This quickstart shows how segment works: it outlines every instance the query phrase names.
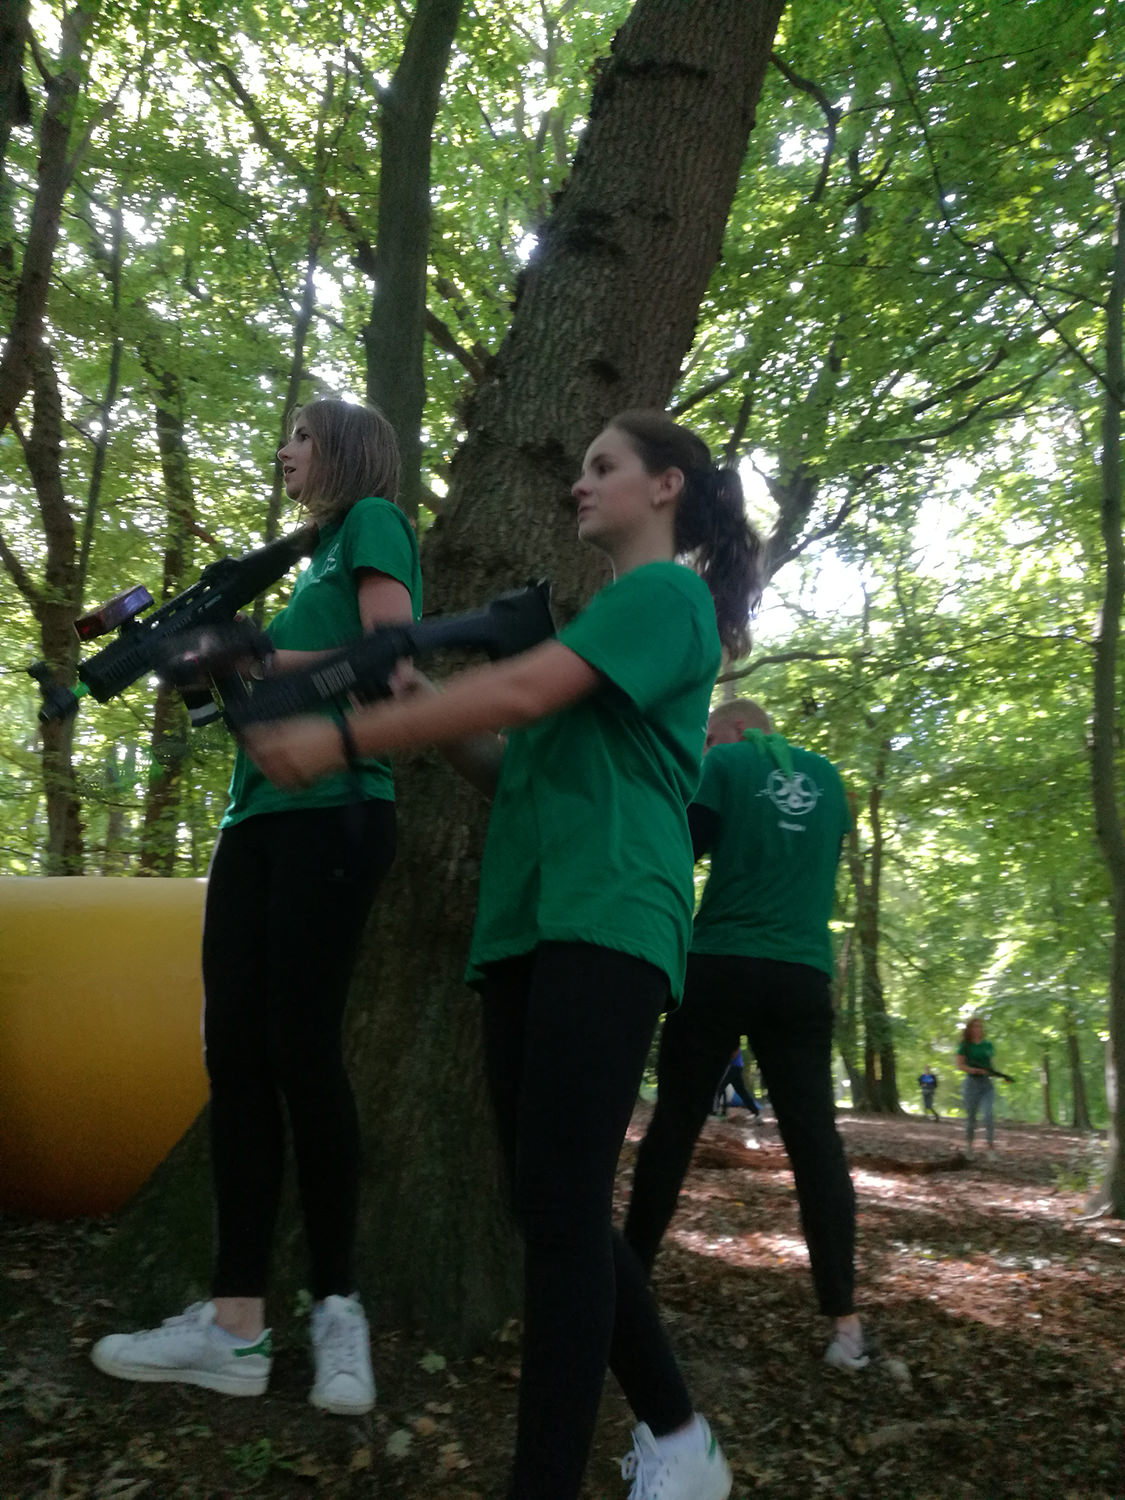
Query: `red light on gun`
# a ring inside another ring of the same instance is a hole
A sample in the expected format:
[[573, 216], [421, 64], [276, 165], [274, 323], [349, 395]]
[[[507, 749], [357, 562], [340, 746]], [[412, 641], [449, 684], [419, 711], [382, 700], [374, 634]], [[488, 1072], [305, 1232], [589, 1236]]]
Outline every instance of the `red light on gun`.
[[85, 641], [95, 639], [129, 620], [153, 603], [152, 596], [144, 586], [131, 586], [98, 608], [75, 620], [74, 629], [80, 640]]

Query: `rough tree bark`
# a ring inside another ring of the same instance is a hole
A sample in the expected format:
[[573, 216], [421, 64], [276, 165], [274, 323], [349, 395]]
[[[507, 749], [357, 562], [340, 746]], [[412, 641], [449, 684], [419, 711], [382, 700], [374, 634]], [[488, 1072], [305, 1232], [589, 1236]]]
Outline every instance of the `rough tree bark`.
[[[638, 0], [598, 75], [582, 148], [521, 285], [510, 331], [471, 413], [468, 437], [454, 464], [448, 508], [430, 533], [424, 555], [429, 608], [472, 606], [537, 573], [553, 577], [560, 616], [571, 614], [605, 573], [576, 543], [569, 488], [587, 444], [613, 412], [632, 405], [665, 405], [692, 337], [697, 311], [718, 256], [783, 0]], [[481, 1068], [477, 1006], [461, 980], [474, 904], [485, 809], [443, 764], [426, 755], [399, 773], [400, 851], [390, 886], [377, 903], [353, 995], [349, 1043], [368, 1149], [360, 1253], [361, 1282], [380, 1320], [428, 1327], [447, 1350], [469, 1348], [508, 1316], [516, 1296], [516, 1252], [502, 1201]], [[118, 1245], [118, 1263], [151, 1292], [183, 1291], [191, 1278], [185, 1263], [183, 1206], [199, 1188], [189, 1163], [200, 1137], [195, 1130], [177, 1154], [188, 1165], [163, 1169], [131, 1213]], [[291, 1231], [280, 1249], [283, 1262], [292, 1248]]]
[[1107, 310], [1106, 361], [1101, 460], [1101, 529], [1105, 561], [1102, 605], [1094, 652], [1092, 789], [1097, 837], [1110, 878], [1113, 931], [1109, 985], [1109, 1040], [1105, 1062], [1110, 1125], [1107, 1173], [1094, 1205], [1115, 1218], [1125, 1217], [1125, 829], [1118, 797], [1118, 661], [1125, 583], [1125, 539], [1122, 532], [1123, 518], [1121, 432], [1125, 388], [1125, 203], [1119, 207], [1116, 221], [1113, 264]]
[[417, 517], [421, 480], [421, 427], [425, 402], [423, 359], [426, 324], [426, 291], [431, 211], [430, 172], [433, 131], [449, 56], [462, 8], [462, 0], [418, 0], [399, 66], [381, 97], [379, 200], [376, 251], [372, 268], [375, 284], [370, 321], [363, 334], [366, 355], [368, 399], [380, 407], [398, 434], [402, 460], [400, 502], [411, 517]]
[[[781, 0], [723, 0], [687, 7], [679, 0], [639, 0], [599, 73], [588, 126], [570, 178], [529, 265], [493, 376], [475, 397], [467, 441], [454, 463], [449, 504], [429, 535], [424, 557], [429, 607], [443, 610], [468, 606], [537, 573], [550, 573], [560, 616], [570, 615], [605, 574], [576, 544], [569, 489], [586, 445], [610, 416], [626, 406], [665, 405], [690, 342], [699, 305], [718, 255], [778, 17]], [[359, 987], [370, 1003], [357, 1013], [353, 1039], [358, 1069], [369, 1083], [367, 1137], [384, 1148], [373, 1155], [365, 1257], [391, 1315], [442, 1329], [452, 1343], [469, 1342], [501, 1321], [512, 1299], [512, 1240], [501, 1208], [480, 1069], [476, 1003], [459, 984], [474, 903], [484, 809], [445, 767], [426, 758], [401, 779], [402, 844], [392, 892], [379, 903]], [[409, 1100], [426, 1078], [457, 1106], [418, 1114]]]

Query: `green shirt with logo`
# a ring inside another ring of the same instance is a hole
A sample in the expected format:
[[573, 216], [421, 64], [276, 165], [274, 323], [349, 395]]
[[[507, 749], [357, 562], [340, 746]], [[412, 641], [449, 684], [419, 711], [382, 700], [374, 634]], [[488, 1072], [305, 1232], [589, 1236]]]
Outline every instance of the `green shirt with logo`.
[[991, 1068], [994, 1051], [993, 1043], [986, 1039], [978, 1042], [968, 1041], [961, 1044], [959, 1048], [959, 1054], [970, 1067]]
[[467, 978], [474, 983], [488, 964], [527, 953], [544, 941], [582, 942], [637, 956], [664, 970], [677, 999], [682, 990], [693, 905], [693, 860], [685, 810], [698, 782], [710, 697], [721, 658], [713, 601], [705, 584], [692, 570], [669, 561], [640, 566], [604, 588], [558, 638], [605, 679], [591, 696], [509, 736], [489, 825]]
[[[359, 640], [364, 633], [359, 611], [356, 569], [374, 569], [401, 582], [409, 591], [415, 620], [421, 616], [422, 582], [417, 542], [409, 521], [399, 508], [383, 498], [367, 497], [357, 502], [339, 519], [322, 528], [315, 551], [296, 579], [288, 605], [270, 622], [267, 632], [275, 648], [305, 651], [337, 650]], [[334, 774], [305, 789], [283, 790], [272, 785], [240, 748], [237, 755], [229, 793], [229, 802], [221, 826], [226, 827], [260, 813], [344, 805], [357, 800], [356, 778], [347, 773]], [[360, 762], [358, 796], [364, 800], [394, 800], [391, 767], [386, 761], [372, 758]]]
[[836, 767], [820, 755], [789, 745], [782, 736], [750, 729], [738, 743], [714, 746], [706, 755], [696, 802], [718, 815], [709, 875], [695, 921], [691, 949], [692, 953], [766, 958], [809, 965], [831, 974], [833, 965], [829, 923], [834, 904], [837, 869], [842, 841], [851, 824], [844, 787]]

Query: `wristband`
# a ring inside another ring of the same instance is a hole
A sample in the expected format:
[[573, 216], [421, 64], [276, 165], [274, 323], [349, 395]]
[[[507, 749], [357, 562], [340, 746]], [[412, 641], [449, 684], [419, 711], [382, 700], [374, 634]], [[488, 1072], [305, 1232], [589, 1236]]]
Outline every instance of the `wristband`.
[[337, 722], [347, 767], [351, 770], [358, 769], [360, 758], [352, 727], [346, 716]]

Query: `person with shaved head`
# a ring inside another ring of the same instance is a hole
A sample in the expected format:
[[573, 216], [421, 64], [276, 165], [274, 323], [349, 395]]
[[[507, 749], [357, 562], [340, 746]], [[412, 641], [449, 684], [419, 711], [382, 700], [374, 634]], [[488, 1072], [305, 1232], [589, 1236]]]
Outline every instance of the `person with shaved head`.
[[702, 780], [689, 814], [695, 858], [710, 853], [710, 872], [695, 920], [682, 1005], [667, 1015], [658, 1056], [658, 1097], [651, 1123], [638, 1153], [624, 1236], [650, 1272], [725, 1065], [745, 1034], [758, 1063], [791, 1163], [819, 1308], [834, 1324], [825, 1360], [837, 1369], [860, 1370], [870, 1362], [870, 1349], [854, 1304], [855, 1196], [846, 1157], [836, 1126], [831, 1060], [833, 1021], [830, 981], [833, 965], [829, 928], [841, 846], [851, 822], [840, 774], [826, 758], [791, 745], [776, 731], [765, 708], [749, 698], [720, 704], [710, 715]]

